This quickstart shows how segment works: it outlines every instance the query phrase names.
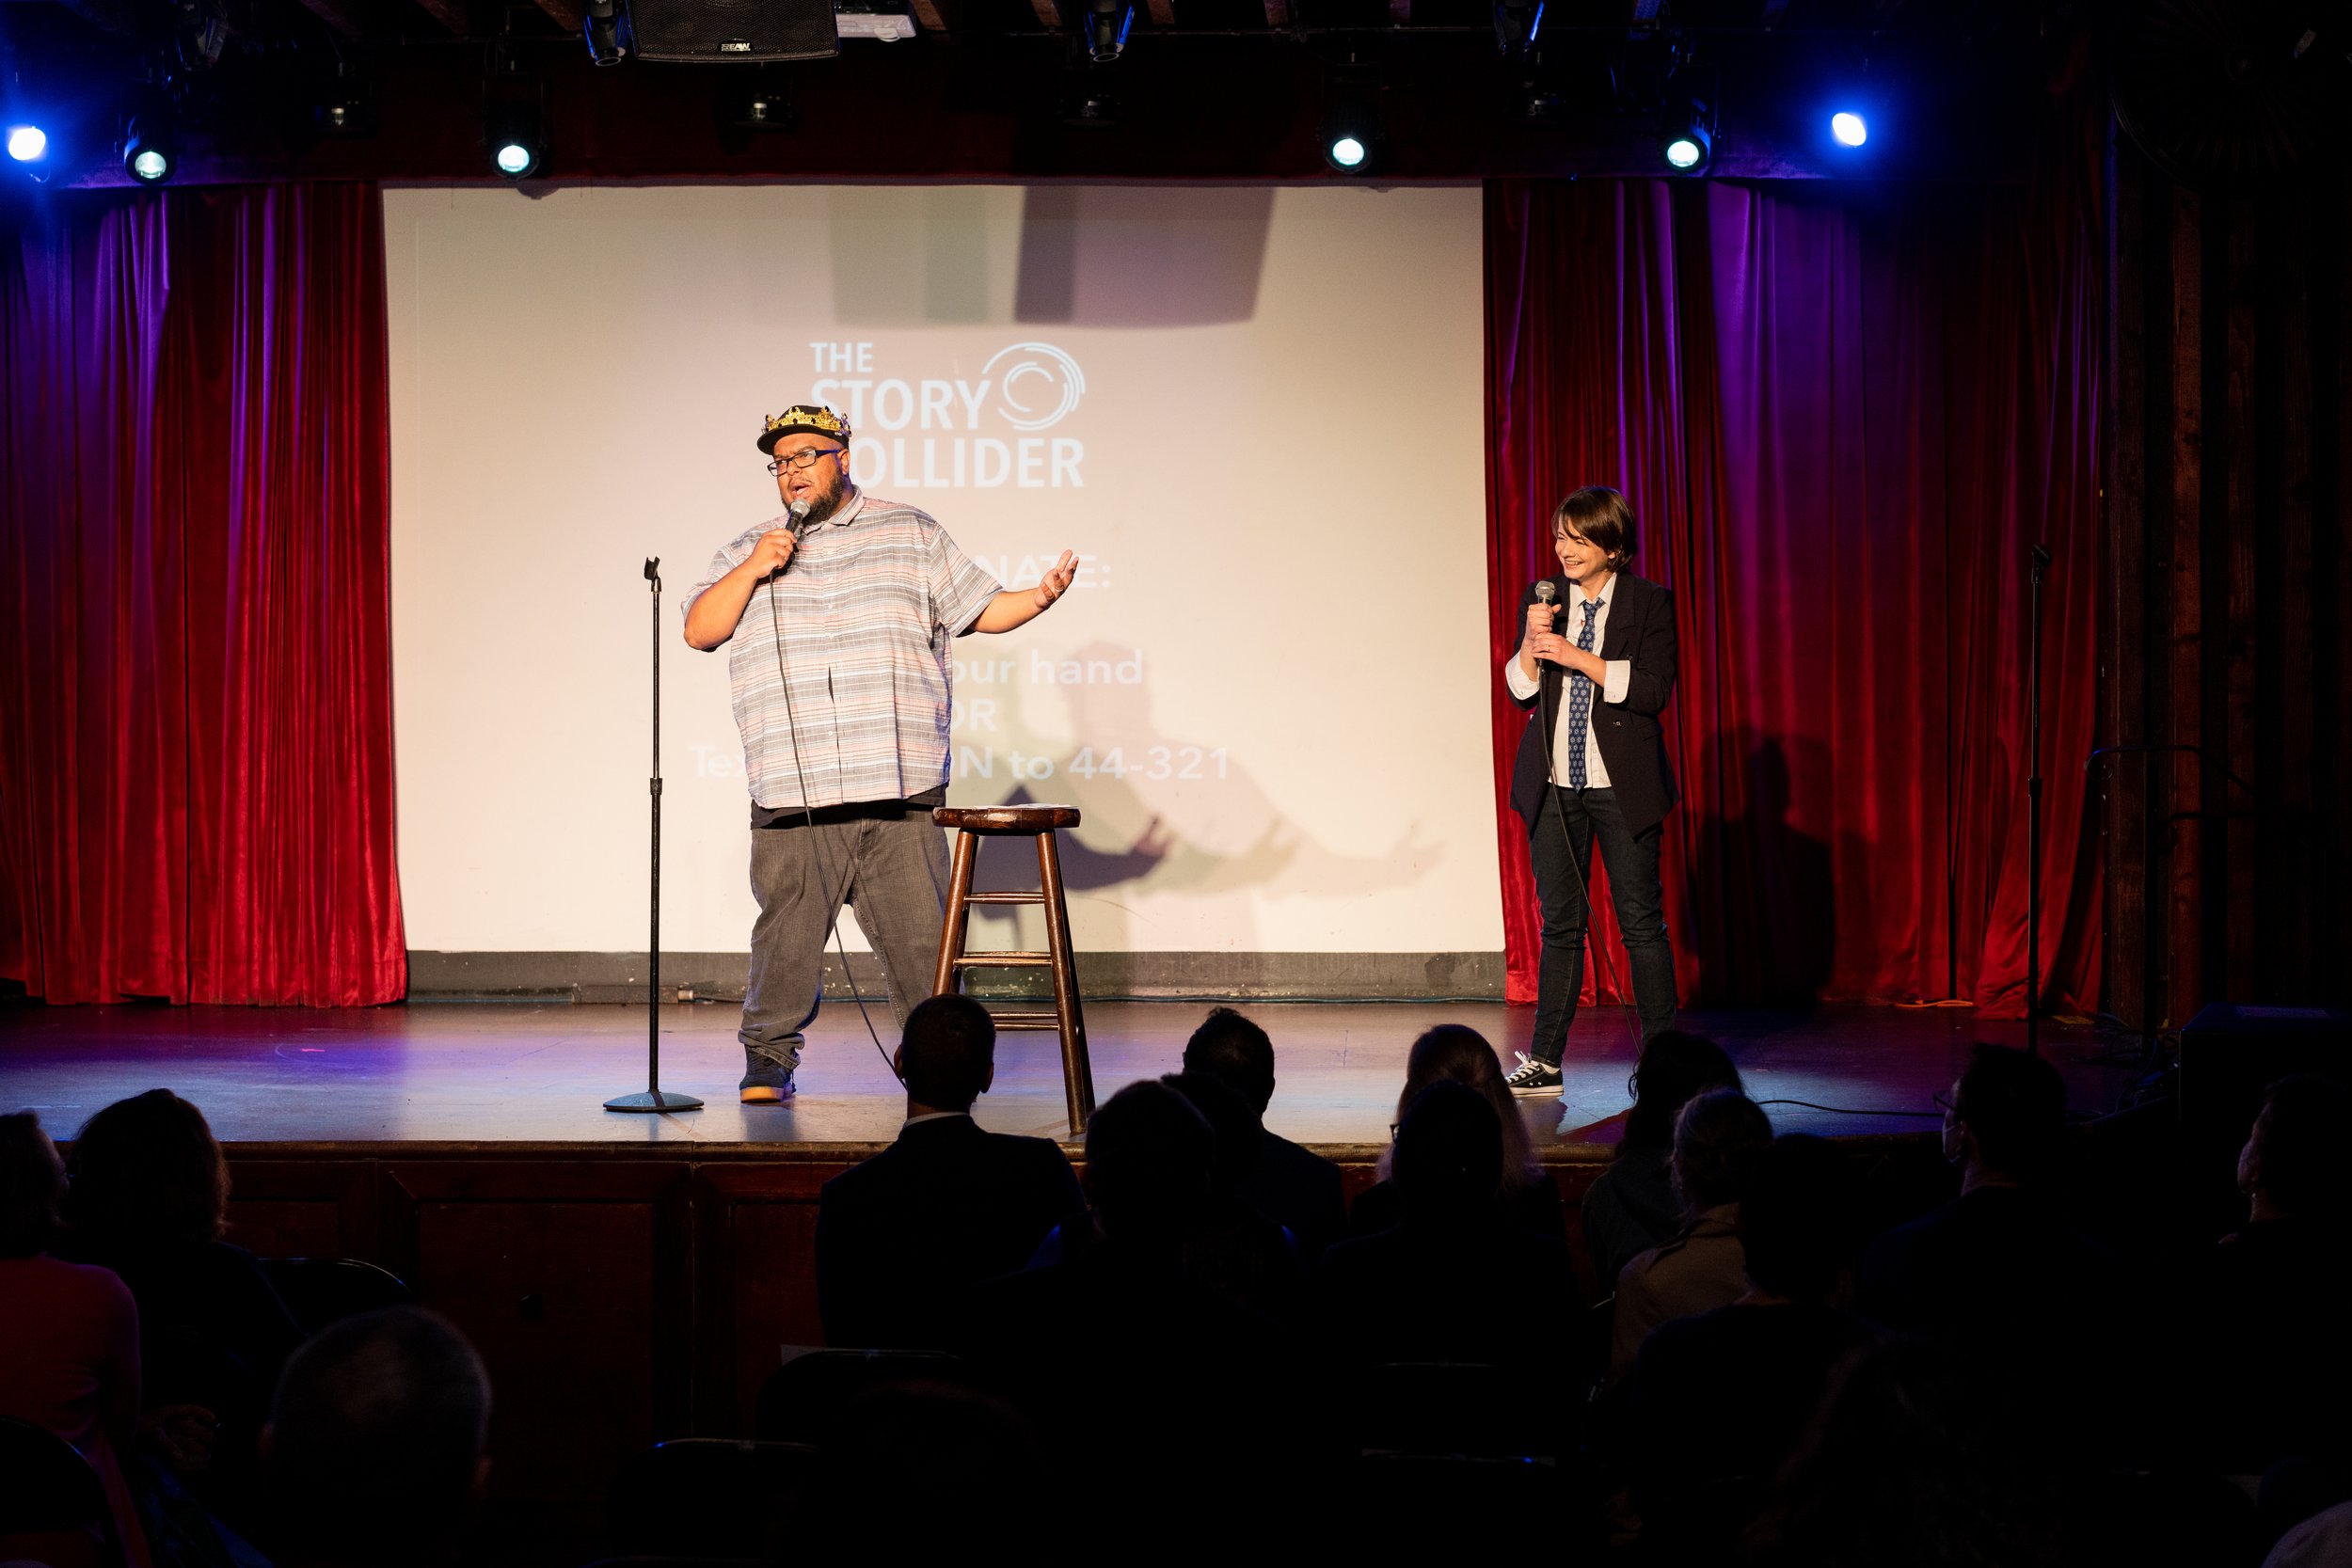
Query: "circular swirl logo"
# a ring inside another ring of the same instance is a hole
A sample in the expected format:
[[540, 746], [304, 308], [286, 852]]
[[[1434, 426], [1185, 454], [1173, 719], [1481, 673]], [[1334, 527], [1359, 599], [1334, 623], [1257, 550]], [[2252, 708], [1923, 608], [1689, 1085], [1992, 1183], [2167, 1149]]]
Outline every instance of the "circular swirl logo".
[[1073, 410], [1086, 388], [1082, 371], [1072, 356], [1047, 343], [1031, 341], [1010, 344], [991, 357], [981, 373], [996, 384], [998, 411], [1016, 429], [1033, 432], [1056, 424]]

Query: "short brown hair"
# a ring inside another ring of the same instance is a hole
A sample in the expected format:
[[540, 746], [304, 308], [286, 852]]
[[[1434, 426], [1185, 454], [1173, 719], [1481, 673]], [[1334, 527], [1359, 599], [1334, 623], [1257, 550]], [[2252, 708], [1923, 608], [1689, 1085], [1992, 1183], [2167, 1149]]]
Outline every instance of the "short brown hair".
[[1589, 542], [1606, 551], [1612, 571], [1623, 569], [1631, 561], [1638, 547], [1638, 523], [1630, 504], [1621, 492], [1607, 486], [1584, 486], [1570, 493], [1556, 506], [1551, 525], [1555, 535], [1569, 528]]

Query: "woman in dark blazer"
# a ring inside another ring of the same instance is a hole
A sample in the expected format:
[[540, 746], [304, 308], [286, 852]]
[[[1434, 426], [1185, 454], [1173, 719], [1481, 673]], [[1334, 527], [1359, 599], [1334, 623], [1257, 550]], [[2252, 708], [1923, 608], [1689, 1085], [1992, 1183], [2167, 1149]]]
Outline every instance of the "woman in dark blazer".
[[1530, 713], [1515, 766], [1510, 802], [1528, 824], [1542, 924], [1536, 1019], [1531, 1046], [1508, 1080], [1515, 1093], [1554, 1093], [1563, 1082], [1559, 1066], [1582, 982], [1587, 914], [1585, 884], [1596, 842], [1607, 868], [1645, 1039], [1673, 1026], [1677, 999], [1659, 868], [1663, 818], [1677, 798], [1659, 722], [1674, 688], [1677, 666], [1672, 592], [1626, 570], [1636, 551], [1637, 519], [1622, 493], [1590, 485], [1571, 493], [1555, 510], [1552, 533], [1561, 572], [1532, 587], [1523, 604], [1523, 641], [1503, 670], [1510, 695]]

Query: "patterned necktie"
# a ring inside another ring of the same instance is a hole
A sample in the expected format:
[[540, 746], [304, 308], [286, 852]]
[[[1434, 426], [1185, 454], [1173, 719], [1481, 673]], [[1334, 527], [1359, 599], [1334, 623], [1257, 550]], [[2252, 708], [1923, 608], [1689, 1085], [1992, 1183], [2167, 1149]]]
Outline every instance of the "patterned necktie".
[[[1586, 739], [1593, 689], [1592, 681], [1580, 673], [1569, 676], [1569, 785], [1580, 791], [1587, 786]], [[1582, 602], [1583, 622], [1577, 640], [1577, 648], [1589, 652], [1594, 648], [1595, 617], [1600, 602], [1596, 599], [1587, 599]]]

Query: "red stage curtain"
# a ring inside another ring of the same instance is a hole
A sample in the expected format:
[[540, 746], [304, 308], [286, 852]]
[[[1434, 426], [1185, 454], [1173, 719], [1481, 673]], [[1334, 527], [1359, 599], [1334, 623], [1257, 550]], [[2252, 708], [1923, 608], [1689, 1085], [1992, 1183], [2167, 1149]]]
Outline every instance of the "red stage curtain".
[[[1594, 482], [1625, 489], [1643, 524], [1636, 570], [1676, 590], [1681, 673], [1665, 732], [1684, 800], [1667, 824], [1662, 870], [1683, 997], [1711, 1004], [1966, 999], [1997, 1016], [2023, 1012], [2026, 877], [2041, 878], [2045, 1000], [2093, 1008], [2100, 968], [2095, 836], [2087, 832], [2085, 758], [2094, 743], [2100, 248], [2087, 159], [2074, 148], [2031, 190], [1647, 182], [1500, 182], [1486, 195], [1491, 651], [1497, 668], [1516, 646], [1524, 585], [1549, 569], [1550, 510], [1571, 487]], [[1534, 997], [1537, 918], [1522, 826], [1506, 800], [1523, 718], [1496, 678], [1492, 732], [1511, 999]], [[2039, 868], [2026, 867], [2026, 684], [2028, 546], [2053, 550], [2043, 609], [2043, 847]], [[1599, 935], [1615, 968], [1586, 982], [1615, 1002], [1626, 963], [1596, 862]]]
[[389, 594], [389, 432], [381, 208], [374, 186], [316, 184], [131, 194], [50, 193], [0, 219], [0, 344], [8, 365], [0, 389], [0, 974], [55, 1003], [120, 1000], [353, 1005], [396, 1000], [405, 990], [405, 942], [394, 862]]

